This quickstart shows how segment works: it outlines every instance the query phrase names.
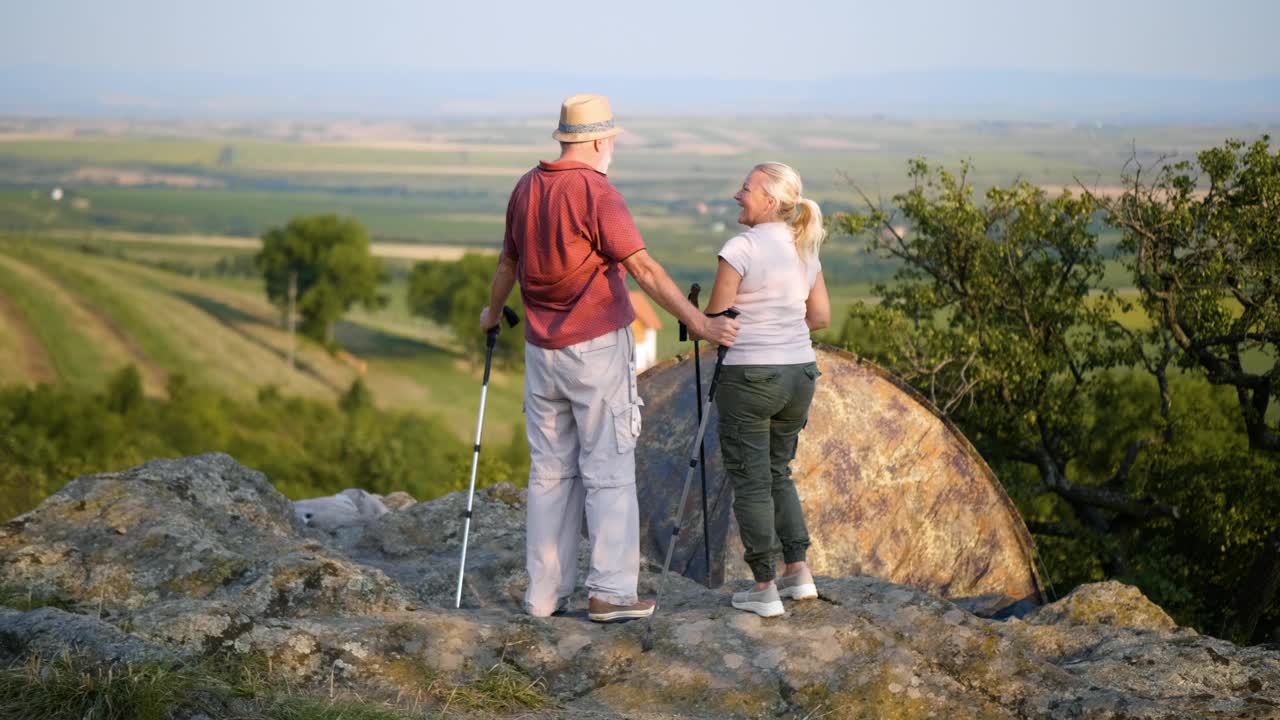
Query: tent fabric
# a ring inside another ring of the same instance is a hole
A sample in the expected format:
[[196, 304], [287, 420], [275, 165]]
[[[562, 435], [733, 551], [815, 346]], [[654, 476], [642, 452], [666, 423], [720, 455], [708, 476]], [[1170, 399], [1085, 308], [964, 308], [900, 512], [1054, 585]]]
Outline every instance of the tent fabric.
[[[792, 469], [812, 540], [808, 560], [816, 575], [869, 575], [939, 594], [983, 615], [1015, 612], [1046, 601], [1034, 562], [1034, 543], [1017, 510], [985, 462], [954, 425], [915, 390], [876, 365], [840, 349], [819, 345], [816, 356], [822, 375]], [[641, 507], [641, 551], [647, 559], [661, 566], [675, 521], [675, 509], [688, 468], [690, 444], [697, 427], [692, 358], [674, 358], [651, 368], [639, 377], [644, 429], [636, 452], [638, 493]], [[713, 407], [705, 439], [711, 568], [704, 562], [701, 483], [695, 472], [672, 562], [672, 570], [712, 587], [750, 577], [732, 515], [733, 493], [721, 463], [716, 413]], [[715, 351], [702, 352], [704, 394], [714, 368]]]

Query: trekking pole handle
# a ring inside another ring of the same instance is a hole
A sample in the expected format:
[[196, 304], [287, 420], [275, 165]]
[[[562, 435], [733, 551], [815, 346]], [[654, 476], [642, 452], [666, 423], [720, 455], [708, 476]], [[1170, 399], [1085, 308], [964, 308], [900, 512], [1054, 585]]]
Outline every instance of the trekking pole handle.
[[[736, 308], [731, 307], [718, 313], [708, 314], [708, 317], [715, 317], [724, 316], [734, 320], [741, 314]], [[722, 345], [717, 349], [717, 364], [722, 363], [729, 348]]]
[[519, 322], [519, 317], [517, 313], [508, 306], [504, 305], [502, 311], [503, 316], [509, 327], [514, 328]]
[[[502, 309], [502, 317], [507, 323], [509, 327], [515, 327], [519, 322], [519, 317], [514, 310], [509, 307], [504, 305]], [[502, 323], [498, 323], [486, 331], [486, 346], [492, 349], [496, 344], [496, 340]]]
[[[701, 289], [699, 283], [693, 283], [687, 298], [692, 305], [697, 308], [699, 304], [698, 297]], [[689, 340], [688, 328], [683, 322], [679, 322], [679, 340], [682, 342]]]

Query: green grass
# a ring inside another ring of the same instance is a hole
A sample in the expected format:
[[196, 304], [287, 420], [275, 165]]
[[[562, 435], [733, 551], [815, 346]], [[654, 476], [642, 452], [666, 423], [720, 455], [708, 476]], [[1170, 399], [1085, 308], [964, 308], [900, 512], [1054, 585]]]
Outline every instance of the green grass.
[[[0, 717], [30, 720], [165, 720], [202, 713], [215, 720], [405, 720], [428, 717], [422, 711], [392, 704], [329, 699], [316, 690], [309, 692], [291, 687], [253, 658], [223, 658], [197, 665], [142, 663], [111, 666], [98, 665], [70, 653], [48, 661], [35, 656], [24, 663], [0, 671]], [[450, 710], [480, 712], [489, 716], [541, 709], [551, 704], [539, 683], [504, 665], [492, 667], [471, 683], [452, 683], [433, 678], [421, 683], [432, 706], [431, 717], [447, 714]]]
[[[162, 392], [166, 373], [181, 372], [191, 380], [242, 399], [255, 397], [259, 387], [273, 383], [289, 393], [335, 399], [357, 376], [357, 372], [309, 341], [300, 340], [298, 356], [302, 372], [290, 373], [284, 360], [289, 337], [278, 325], [278, 311], [265, 300], [259, 281], [242, 278], [220, 278], [215, 282], [144, 266], [126, 259], [75, 251], [75, 242], [11, 241], [0, 242], [0, 290], [13, 299], [48, 351], [60, 377], [73, 379], [80, 385], [100, 387], [107, 374], [132, 361], [140, 366], [150, 392]], [[339, 324], [339, 338], [344, 347], [369, 365], [365, 380], [380, 407], [442, 416], [462, 440], [473, 440], [482, 369], [463, 359], [447, 330], [410, 316], [404, 304], [405, 280], [394, 280], [385, 288], [394, 301], [387, 311], [353, 313], [350, 320]], [[94, 320], [72, 310], [5, 264], [19, 261], [23, 269], [72, 289], [101, 313], [130, 341], [136, 355], [129, 357], [116, 348], [113, 362], [105, 360], [92, 332]], [[486, 410], [485, 441], [505, 446], [522, 423], [522, 377], [497, 367], [491, 379]]]
[[53, 607], [65, 610], [71, 609], [72, 604], [60, 598], [53, 596], [45, 596], [36, 594], [29, 588], [23, 588], [10, 584], [0, 584], [0, 606], [11, 608], [25, 612], [42, 607]]
[[[142, 275], [107, 259], [56, 257], [59, 268], [43, 268], [68, 285], [75, 275], [97, 279], [77, 292], [109, 313], [159, 366], [177, 363], [194, 375], [209, 375], [219, 387], [246, 393], [262, 382], [281, 382], [281, 340], [254, 279], [209, 275], [220, 261], [244, 261], [251, 251], [185, 247], [163, 242], [112, 243], [84, 239], [85, 231], [96, 228], [160, 234], [220, 234], [254, 237], [297, 214], [348, 213], [366, 225], [375, 239], [495, 248], [501, 237], [503, 214], [515, 175], [487, 175], [496, 167], [517, 170], [556, 153], [543, 127], [520, 121], [429, 121], [406, 126], [420, 137], [470, 145], [466, 152], [326, 145], [297, 140], [324, 128], [321, 122], [215, 128], [197, 123], [156, 123], [121, 132], [86, 127], [93, 137], [0, 142], [0, 166], [11, 180], [0, 184], [0, 228], [71, 231], [57, 241], [65, 249], [88, 243], [106, 256], [179, 273]], [[919, 155], [954, 169], [961, 160], [971, 160], [976, 191], [1021, 179], [1059, 185], [1114, 182], [1136, 143], [1143, 153], [1188, 153], [1232, 137], [1254, 137], [1257, 128], [1052, 126], [819, 117], [710, 118], [634, 117], [627, 127], [647, 145], [621, 145], [609, 176], [627, 198], [651, 251], [682, 288], [695, 280], [710, 288], [717, 248], [736, 230], [731, 195], [753, 163], [774, 159], [794, 164], [805, 179], [806, 194], [821, 201], [827, 213], [862, 206], [844, 173], [871, 195], [887, 198], [907, 188], [906, 161]], [[479, 373], [461, 361], [447, 331], [409, 315], [398, 273], [385, 287], [392, 302], [381, 312], [354, 311], [343, 332], [370, 364], [370, 384], [380, 404], [443, 413], [464, 436], [477, 410]], [[865, 254], [861, 241], [833, 237], [822, 254], [837, 325], [853, 301], [870, 299], [869, 285], [887, 278], [894, 266]], [[74, 342], [75, 322], [58, 322], [50, 300], [23, 299], [63, 377], [89, 372], [87, 384], [96, 384], [105, 363]], [[68, 180], [81, 166], [193, 176], [220, 188], [120, 187]], [[519, 378], [495, 377], [491, 417], [503, 443], [519, 422]], [[302, 394], [331, 395], [354, 376], [312, 351], [306, 360], [317, 371], [288, 389]], [[683, 352], [673, 319], [660, 311], [666, 325], [659, 335], [659, 355]], [[1120, 290], [1132, 284], [1120, 262], [1110, 261], [1102, 284]], [[56, 181], [68, 190], [63, 203], [52, 202], [47, 188]], [[471, 175], [436, 175], [443, 166], [476, 168]], [[518, 152], [484, 148], [485, 143], [524, 144]], [[729, 145], [727, 154], [701, 152], [697, 144]], [[1142, 314], [1128, 313], [1121, 321], [1138, 328]], [[108, 343], [96, 352], [128, 358]], [[10, 273], [0, 281], [12, 286], [22, 280]], [[694, 211], [698, 201], [711, 205], [706, 215]], [[1109, 248], [1117, 240], [1112, 232], [1102, 239]], [[408, 263], [391, 263], [401, 274]]]
[[[237, 137], [168, 138], [145, 134], [0, 142], [0, 166], [54, 180], [81, 166], [187, 174], [223, 185], [219, 188], [192, 190], [156, 187], [103, 187], [71, 182], [72, 195], [89, 201], [89, 209], [77, 211], [24, 188], [0, 192], [0, 221], [10, 227], [93, 226], [156, 232], [209, 232], [253, 236], [295, 214], [338, 210], [363, 220], [377, 237], [474, 244], [497, 242], [507, 195], [519, 171], [555, 154], [555, 145], [520, 122], [479, 127], [457, 124], [435, 125], [446, 139], [461, 143], [506, 142], [530, 143], [527, 151], [449, 150], [441, 152], [332, 145]], [[1072, 187], [1077, 180], [1115, 182], [1135, 140], [1152, 152], [1209, 146], [1228, 136], [1256, 136], [1256, 128], [1089, 128], [983, 125], [797, 117], [784, 123], [775, 118], [736, 118], [699, 130], [671, 118], [638, 118], [630, 126], [650, 145], [620, 148], [611, 176], [638, 215], [676, 214], [694, 223], [689, 207], [696, 202], [720, 203], [721, 213], [744, 174], [755, 162], [774, 158], [794, 165], [806, 180], [806, 193], [833, 208], [861, 205], [844, 177], [845, 173], [872, 196], [887, 197], [906, 189], [906, 160], [920, 155], [953, 167], [966, 158], [974, 162], [973, 181], [978, 190], [1020, 179]], [[736, 145], [729, 154], [704, 154], [675, 146], [682, 142]], [[804, 142], [817, 139], [858, 144], [864, 149], [805, 147]], [[433, 175], [444, 166], [476, 169], [472, 175]], [[484, 174], [497, 167], [512, 171], [499, 177]], [[755, 136], [755, 144], [742, 145], [735, 137]], [[218, 157], [229, 147], [231, 161], [221, 164]]]
[[[18, 191], [0, 191], [0, 226], [18, 230], [66, 228], [99, 228], [163, 234], [215, 234], [258, 237], [269, 227], [285, 224], [293, 216], [333, 212], [358, 218], [376, 239], [413, 241], [439, 244], [496, 246], [501, 243], [504, 200], [450, 201], [446, 198], [405, 197], [399, 192], [382, 194], [330, 192], [315, 189], [299, 192], [268, 192], [249, 190], [87, 187], [75, 191], [75, 196], [89, 202], [86, 210], [77, 210], [64, 203], [55, 204], [45, 196]], [[496, 198], [503, 185], [509, 192], [511, 181], [473, 190]], [[443, 183], [439, 183], [441, 196], [450, 191]]]
[[107, 165], [210, 166], [214, 165], [224, 144], [216, 140], [181, 140], [162, 138], [101, 138], [97, 139], [62, 139], [32, 140], [0, 144], [0, 157], [4, 157], [49, 163]]
[[184, 707], [191, 710], [205, 710], [195, 696], [202, 682], [196, 674], [188, 671], [168, 669], [158, 665], [144, 665], [105, 669], [92, 666], [72, 656], [65, 656], [46, 662], [35, 658], [23, 666], [0, 672], [0, 716], [28, 720], [81, 720], [88, 717], [97, 720], [168, 720], [172, 711]]
[[75, 287], [77, 293], [103, 311], [119, 324], [140, 344], [142, 349], [151, 361], [176, 370], [183, 370], [188, 360], [151, 321], [144, 302], [138, 302], [139, 298], [129, 298], [122, 291], [122, 283], [108, 280], [80, 270], [75, 267], [78, 257], [40, 252], [23, 253], [22, 258], [66, 287]]
[[63, 297], [50, 292], [48, 281], [32, 273], [27, 265], [11, 255], [0, 251], [0, 293], [4, 293], [21, 314], [46, 352], [59, 379], [63, 382], [82, 387], [100, 387], [107, 376], [118, 368], [117, 357], [106, 353], [103, 348], [85, 340], [80, 324], [85, 321], [84, 314], [67, 303]]
[[[284, 332], [269, 326], [264, 319], [245, 315], [211, 294], [203, 294], [200, 282], [116, 260], [49, 251], [28, 251], [28, 262], [52, 275], [83, 283], [77, 290], [92, 298], [120, 329], [138, 344], [146, 360], [135, 359], [143, 368], [154, 367], [157, 372], [181, 372], [198, 383], [216, 387], [234, 397], [251, 398], [262, 384], [277, 384], [296, 394], [333, 397], [348, 386], [355, 373], [340, 366], [318, 348], [304, 346], [298, 357], [318, 369], [315, 373], [289, 373], [284, 360]], [[81, 336], [67, 341], [74, 346], [91, 347], [95, 341], [80, 324], [66, 329]]]

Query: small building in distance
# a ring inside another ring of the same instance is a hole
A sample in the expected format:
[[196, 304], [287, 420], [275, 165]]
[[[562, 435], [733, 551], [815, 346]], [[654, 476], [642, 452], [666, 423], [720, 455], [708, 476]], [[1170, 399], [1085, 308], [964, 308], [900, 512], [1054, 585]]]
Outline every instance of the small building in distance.
[[635, 360], [637, 373], [641, 373], [656, 364], [657, 356], [657, 332], [662, 326], [660, 319], [642, 291], [632, 291], [630, 297], [636, 317], [631, 326], [635, 339]]

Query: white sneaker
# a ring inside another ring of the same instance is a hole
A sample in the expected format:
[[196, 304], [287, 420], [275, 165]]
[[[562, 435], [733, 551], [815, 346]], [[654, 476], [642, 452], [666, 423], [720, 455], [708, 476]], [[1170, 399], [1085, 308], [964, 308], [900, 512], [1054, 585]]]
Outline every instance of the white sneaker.
[[795, 600], [814, 599], [819, 596], [811, 572], [806, 568], [790, 575], [784, 575], [777, 578], [775, 582], [778, 592], [781, 597]]
[[755, 613], [763, 617], [773, 617], [783, 615], [785, 611], [777, 587], [772, 584], [765, 589], [758, 591], [751, 590], [735, 593], [731, 601], [734, 608]]

